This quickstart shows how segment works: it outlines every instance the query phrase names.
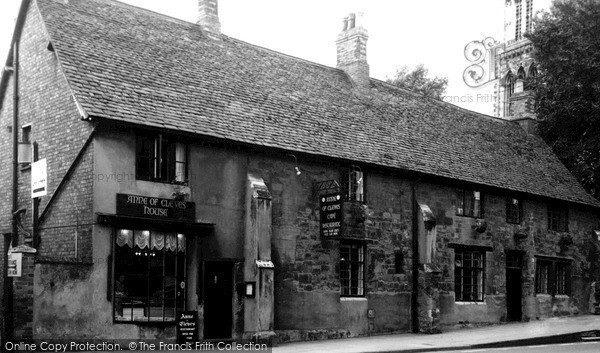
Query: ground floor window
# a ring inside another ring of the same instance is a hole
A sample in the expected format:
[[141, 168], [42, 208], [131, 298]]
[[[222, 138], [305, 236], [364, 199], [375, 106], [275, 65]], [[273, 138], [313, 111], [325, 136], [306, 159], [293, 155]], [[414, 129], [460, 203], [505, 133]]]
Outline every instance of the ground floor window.
[[144, 230], [117, 229], [115, 237], [113, 282], [114, 296], [114, 321], [149, 322], [175, 321], [176, 310], [184, 310], [186, 297], [186, 238], [184, 234]]
[[364, 296], [364, 266], [365, 246], [361, 244], [340, 244], [340, 270], [341, 292], [341, 296]]
[[485, 252], [481, 250], [455, 249], [455, 301], [483, 301], [484, 275]]
[[556, 258], [536, 258], [536, 267], [535, 282], [536, 294], [566, 295], [570, 295], [571, 290], [570, 285], [571, 268], [569, 260]]

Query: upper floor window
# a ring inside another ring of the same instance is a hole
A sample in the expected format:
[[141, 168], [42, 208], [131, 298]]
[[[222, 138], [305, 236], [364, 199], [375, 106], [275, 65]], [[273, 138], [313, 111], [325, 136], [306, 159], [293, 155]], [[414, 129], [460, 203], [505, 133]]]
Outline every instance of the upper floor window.
[[548, 205], [548, 229], [561, 232], [565, 232], [568, 231], [568, 214], [567, 209], [560, 207], [556, 205]]
[[482, 216], [483, 212], [482, 201], [482, 195], [480, 191], [470, 190], [461, 190], [457, 192], [457, 215], [463, 216], [474, 217], [478, 218]]
[[364, 296], [364, 289], [365, 283], [364, 278], [365, 250], [365, 246], [361, 244], [340, 244], [340, 271], [341, 293], [342, 296]]
[[570, 261], [562, 259], [542, 258], [538, 258], [536, 261], [535, 284], [535, 290], [536, 294], [566, 295], [570, 295], [571, 290], [570, 281], [571, 274]]
[[506, 197], [506, 223], [512, 223], [517, 224], [521, 223], [522, 215], [522, 203], [520, 199], [515, 198], [511, 197]]
[[357, 167], [353, 167], [342, 172], [342, 188], [344, 196], [344, 199], [348, 200], [359, 201], [365, 201], [365, 182], [364, 173]]
[[182, 183], [186, 181], [187, 169], [187, 149], [185, 144], [168, 139], [161, 135], [152, 137], [142, 136], [137, 136], [136, 159], [136, 178], [144, 180], [149, 180], [174, 183]]
[[455, 249], [455, 301], [483, 301], [484, 275], [485, 252], [481, 250], [461, 249]]

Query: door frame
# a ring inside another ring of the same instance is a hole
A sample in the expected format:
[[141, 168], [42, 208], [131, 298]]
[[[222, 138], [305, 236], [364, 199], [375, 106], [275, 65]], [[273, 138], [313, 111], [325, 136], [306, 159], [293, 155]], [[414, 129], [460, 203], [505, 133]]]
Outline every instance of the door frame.
[[202, 260], [202, 302], [204, 307], [203, 324], [203, 334], [206, 339], [206, 329], [210, 324], [211, 317], [207, 317], [206, 313], [207, 285], [206, 281], [207, 279], [207, 268], [209, 263], [214, 266], [224, 267], [225, 266], [229, 267], [231, 288], [230, 289], [230, 299], [231, 297], [230, 306], [231, 310], [230, 325], [230, 332], [228, 337], [217, 337], [207, 338], [208, 340], [217, 339], [229, 339], [234, 337], [234, 324], [235, 320], [234, 316], [235, 284], [235, 264], [240, 260], [225, 258], [220, 258], [218, 259], [206, 259]]
[[[521, 322], [523, 319], [523, 283], [524, 285], [523, 276], [525, 251], [521, 250], [513, 249], [505, 250], [506, 259], [505, 262], [505, 276], [506, 298], [506, 321]], [[509, 288], [516, 289], [516, 286], [510, 286], [508, 279], [508, 271], [511, 270], [515, 272], [519, 271], [519, 298], [518, 315], [511, 315], [511, 309], [516, 310], [517, 308], [513, 306], [509, 306], [509, 296], [510, 298]], [[509, 256], [516, 256], [518, 259], [518, 266], [509, 266]]]

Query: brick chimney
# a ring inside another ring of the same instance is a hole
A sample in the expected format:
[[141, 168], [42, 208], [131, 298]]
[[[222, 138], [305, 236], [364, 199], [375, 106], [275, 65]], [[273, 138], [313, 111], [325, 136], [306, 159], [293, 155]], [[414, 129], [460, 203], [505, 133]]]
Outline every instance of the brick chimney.
[[343, 29], [336, 40], [337, 48], [337, 68], [344, 70], [359, 88], [365, 88], [369, 86], [369, 66], [367, 62], [366, 51], [366, 45], [368, 38], [368, 32], [360, 23], [361, 17], [351, 12], [343, 21]]
[[198, 0], [199, 12], [198, 24], [206, 31], [212, 34], [220, 34], [220, 23], [218, 15], [218, 0]]

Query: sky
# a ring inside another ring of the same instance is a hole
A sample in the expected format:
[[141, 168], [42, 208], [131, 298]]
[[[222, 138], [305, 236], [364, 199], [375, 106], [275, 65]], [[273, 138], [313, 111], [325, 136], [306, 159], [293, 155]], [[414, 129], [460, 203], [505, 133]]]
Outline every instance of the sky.
[[[335, 40], [342, 28], [342, 19], [351, 12], [362, 13], [362, 24], [368, 31], [367, 55], [371, 77], [383, 80], [394, 75], [398, 68], [407, 65], [411, 68], [421, 63], [430, 70], [430, 75], [447, 77], [449, 82], [444, 100], [471, 110], [493, 115], [492, 85], [477, 89], [471, 89], [464, 83], [462, 77], [464, 69], [470, 64], [464, 56], [465, 45], [471, 41], [483, 39], [490, 36], [501, 41], [503, 37], [504, 0], [420, 0], [416, 1], [396, 0], [219, 0], [219, 14], [222, 32], [227, 35], [256, 45], [332, 67], [336, 66], [336, 51]], [[197, 22], [197, 0], [121, 0], [127, 3], [191, 22]], [[21, 0], [0, 0], [0, 60], [6, 60], [18, 10]]]

